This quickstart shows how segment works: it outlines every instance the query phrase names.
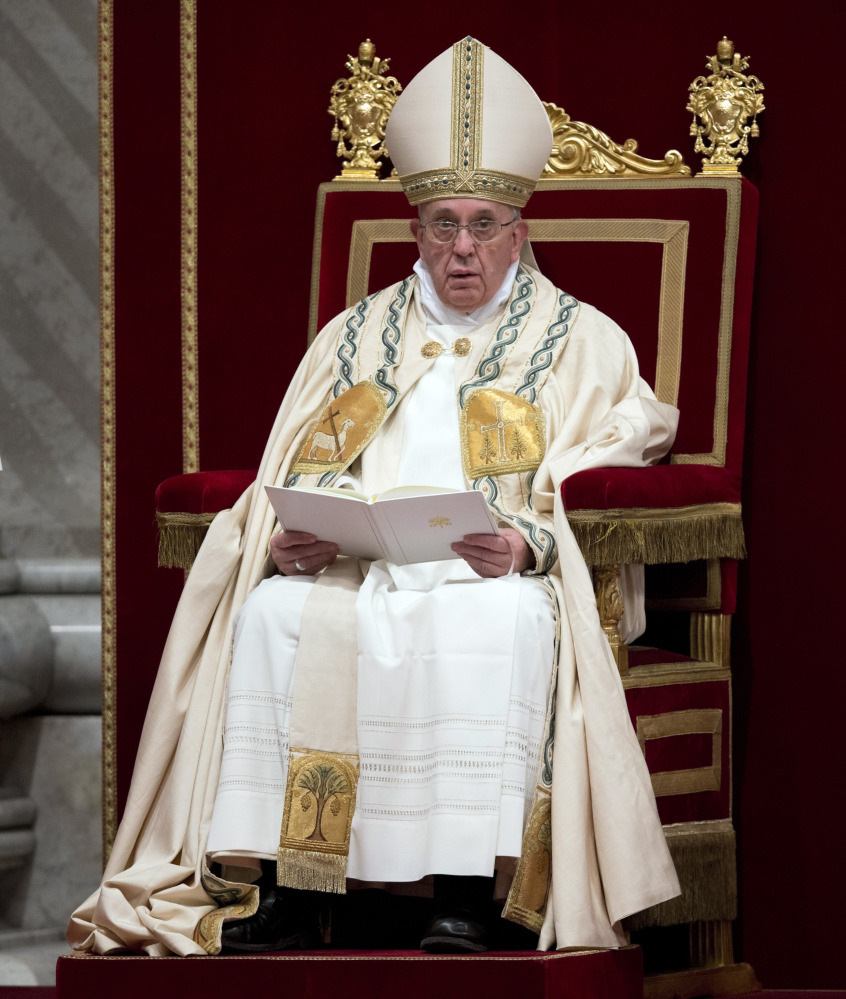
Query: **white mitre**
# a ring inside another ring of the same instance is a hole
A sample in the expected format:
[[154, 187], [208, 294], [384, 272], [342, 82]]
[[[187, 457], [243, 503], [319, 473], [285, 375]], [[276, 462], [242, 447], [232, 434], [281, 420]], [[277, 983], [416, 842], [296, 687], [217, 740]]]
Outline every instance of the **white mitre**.
[[533, 89], [521, 75], [489, 48], [468, 36], [437, 57], [415, 76], [397, 100], [386, 125], [386, 145], [410, 204], [415, 205], [438, 199], [462, 197], [488, 199], [522, 208], [527, 202], [550, 155], [553, 139], [547, 113]]

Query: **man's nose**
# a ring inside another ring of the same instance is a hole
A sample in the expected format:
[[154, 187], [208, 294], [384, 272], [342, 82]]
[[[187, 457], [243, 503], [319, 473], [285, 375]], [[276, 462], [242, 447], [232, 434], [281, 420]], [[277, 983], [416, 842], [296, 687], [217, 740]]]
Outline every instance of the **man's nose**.
[[455, 253], [461, 256], [465, 256], [475, 251], [475, 242], [470, 234], [469, 229], [465, 228], [460, 228], [453, 244], [453, 249]]

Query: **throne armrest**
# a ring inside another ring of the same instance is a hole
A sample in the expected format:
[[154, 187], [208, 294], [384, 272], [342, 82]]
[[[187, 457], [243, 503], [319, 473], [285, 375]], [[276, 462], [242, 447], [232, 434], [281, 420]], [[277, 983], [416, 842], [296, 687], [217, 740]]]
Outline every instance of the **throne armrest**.
[[597, 468], [575, 473], [562, 483], [561, 492], [568, 519], [588, 566], [605, 566], [635, 563], [650, 564], [726, 558], [737, 559], [746, 556], [741, 518], [739, 475], [723, 467], [699, 464], [653, 465], [645, 468]]
[[221, 510], [230, 508], [244, 491], [256, 479], [257, 469], [247, 470], [231, 470], [187, 473], [165, 479], [156, 489], [156, 517], [159, 529], [158, 566], [190, 569], [210, 523]]
[[[562, 483], [561, 492], [568, 519], [588, 565], [601, 566], [634, 563], [651, 564], [721, 558], [744, 558], [745, 552], [740, 503], [739, 476], [723, 467], [685, 464], [652, 466], [645, 468], [598, 468], [576, 473]], [[230, 508], [255, 477], [256, 469], [188, 473], [171, 477], [159, 484], [156, 491], [156, 517], [160, 532], [158, 565], [189, 569], [210, 523], [218, 511]]]

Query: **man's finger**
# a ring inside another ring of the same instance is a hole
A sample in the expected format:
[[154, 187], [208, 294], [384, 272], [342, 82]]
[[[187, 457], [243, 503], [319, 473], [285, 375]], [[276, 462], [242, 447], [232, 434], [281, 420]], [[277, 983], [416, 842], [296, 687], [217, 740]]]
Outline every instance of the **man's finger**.
[[318, 541], [317, 536], [308, 532], [284, 531], [273, 536], [271, 543], [280, 548], [287, 548], [297, 545], [307, 545], [312, 544]]
[[464, 536], [461, 543], [495, 551], [504, 552], [510, 549], [508, 539], [500, 535], [478, 534], [470, 534]]

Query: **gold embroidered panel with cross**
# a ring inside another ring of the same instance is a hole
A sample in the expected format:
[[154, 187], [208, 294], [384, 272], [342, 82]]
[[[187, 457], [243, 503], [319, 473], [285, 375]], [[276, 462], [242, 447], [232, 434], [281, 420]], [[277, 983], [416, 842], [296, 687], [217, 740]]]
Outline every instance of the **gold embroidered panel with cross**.
[[461, 412], [460, 425], [462, 458], [466, 475], [471, 480], [483, 477], [528, 471], [538, 468], [544, 456], [546, 447], [543, 415], [539, 407], [512, 393], [500, 389], [484, 388], [472, 392], [467, 398]]
[[376, 433], [386, 414], [386, 403], [383, 395], [371, 381], [361, 381], [328, 403], [313, 427], [296, 461], [291, 468], [292, 473], [307, 474], [342, 471], [356, 458]]

